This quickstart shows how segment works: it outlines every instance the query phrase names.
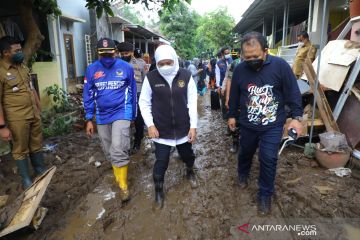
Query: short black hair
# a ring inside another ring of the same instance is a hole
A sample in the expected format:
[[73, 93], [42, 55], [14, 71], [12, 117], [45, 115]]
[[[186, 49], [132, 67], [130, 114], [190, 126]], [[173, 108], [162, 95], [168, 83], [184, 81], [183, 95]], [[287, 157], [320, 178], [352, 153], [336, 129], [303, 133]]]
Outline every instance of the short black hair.
[[223, 53], [227, 50], [229, 50], [231, 49], [227, 46], [225, 46], [220, 49], [221, 54], [225, 54]]
[[297, 37], [301, 36], [305, 38], [305, 39], [309, 39], [309, 36], [307, 32], [306, 31], [302, 31], [296, 35], [299, 36]]
[[243, 45], [252, 45], [252, 40], [256, 40], [260, 45], [263, 51], [264, 51], [268, 48], [268, 44], [265, 36], [258, 32], [251, 32], [244, 35], [241, 41], [241, 48], [243, 51]]
[[0, 39], [0, 52], [1, 56], [3, 56], [3, 52], [5, 51], [9, 51], [11, 49], [11, 45], [18, 44], [21, 42], [17, 39], [13, 37], [9, 36], [5, 36]]

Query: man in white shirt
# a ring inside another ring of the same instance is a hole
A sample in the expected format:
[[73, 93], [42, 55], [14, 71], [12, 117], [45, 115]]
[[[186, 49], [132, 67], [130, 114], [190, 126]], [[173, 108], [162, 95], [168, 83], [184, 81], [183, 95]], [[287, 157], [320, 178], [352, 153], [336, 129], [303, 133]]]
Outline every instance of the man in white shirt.
[[165, 173], [167, 169], [169, 161], [171, 147], [176, 147], [180, 156], [186, 165], [186, 176], [189, 181], [192, 188], [197, 188], [197, 180], [193, 169], [195, 158], [192, 147], [196, 137], [197, 119], [197, 92], [195, 83], [189, 71], [179, 67], [177, 55], [174, 49], [168, 45], [163, 45], [158, 47], [155, 53], [156, 65], [157, 69], [147, 74], [144, 81], [139, 101], [139, 105], [145, 122], [148, 128], [149, 137], [155, 142], [156, 150], [155, 149], [156, 160], [153, 171], [153, 175], [155, 187], [155, 208], [162, 209], [164, 202], [164, 195], [163, 186]]

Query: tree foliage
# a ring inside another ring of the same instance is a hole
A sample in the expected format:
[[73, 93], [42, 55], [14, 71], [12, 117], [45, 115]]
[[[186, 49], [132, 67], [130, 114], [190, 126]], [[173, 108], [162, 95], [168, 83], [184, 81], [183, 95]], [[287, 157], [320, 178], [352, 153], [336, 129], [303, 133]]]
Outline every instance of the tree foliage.
[[235, 25], [233, 17], [229, 15], [226, 8], [221, 8], [214, 11], [203, 16], [199, 16], [196, 12], [190, 10], [185, 3], [177, 5], [172, 11], [168, 10], [164, 11], [160, 18], [160, 30], [171, 41], [179, 56], [186, 59], [191, 59], [194, 57], [201, 57], [215, 54], [222, 46], [234, 46], [234, 40], [232, 30]]
[[144, 27], [145, 25], [145, 21], [138, 17], [141, 15], [140, 11], [136, 10], [132, 7], [128, 5], [127, 5], [123, 7], [119, 10], [119, 12], [120, 16], [124, 17], [126, 19], [135, 24], [138, 24]]
[[234, 37], [232, 33], [232, 29], [234, 28], [235, 24], [233, 17], [229, 15], [226, 8], [220, 8], [213, 12], [207, 14], [200, 19], [199, 26], [197, 29], [196, 34], [195, 41], [197, 46], [201, 47], [202, 52], [209, 50], [211, 50], [215, 53], [214, 51], [218, 51], [221, 47], [226, 46], [233, 47], [234, 43]]
[[171, 41], [173, 46], [177, 52], [180, 57], [187, 59], [194, 57], [196, 54], [196, 49], [194, 39], [200, 16], [195, 12], [190, 10], [186, 4], [181, 2], [181, 3], [171, 10], [167, 9], [160, 16], [160, 29], [163, 34]]

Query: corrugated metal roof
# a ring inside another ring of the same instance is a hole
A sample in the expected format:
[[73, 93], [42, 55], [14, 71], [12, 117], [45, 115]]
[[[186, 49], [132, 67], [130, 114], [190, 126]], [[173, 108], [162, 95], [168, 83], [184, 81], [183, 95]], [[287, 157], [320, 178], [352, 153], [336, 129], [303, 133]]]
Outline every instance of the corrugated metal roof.
[[[243, 15], [243, 17], [235, 27], [232, 31], [242, 34], [252, 31], [262, 26], [263, 17], [265, 20], [267, 32], [267, 35], [271, 35], [272, 19], [274, 9], [277, 19], [277, 29], [281, 28], [283, 23], [284, 8], [285, 2], [284, 0], [255, 0], [252, 4]], [[304, 21], [308, 18], [309, 0], [289, 0], [289, 25], [293, 24], [297, 24]]]

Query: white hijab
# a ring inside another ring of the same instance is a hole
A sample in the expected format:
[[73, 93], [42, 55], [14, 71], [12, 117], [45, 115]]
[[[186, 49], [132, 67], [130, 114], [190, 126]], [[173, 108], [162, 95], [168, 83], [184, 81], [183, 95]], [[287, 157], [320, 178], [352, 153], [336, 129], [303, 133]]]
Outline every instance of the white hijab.
[[169, 84], [171, 86], [172, 86], [172, 82], [176, 75], [179, 69], [179, 66], [178, 57], [174, 48], [169, 45], [161, 45], [156, 49], [155, 54], [156, 66], [158, 70], [159, 68], [157, 65], [158, 62], [162, 60], [172, 60], [174, 61], [174, 65], [175, 67], [173, 72], [169, 75], [164, 75], [159, 72]]

